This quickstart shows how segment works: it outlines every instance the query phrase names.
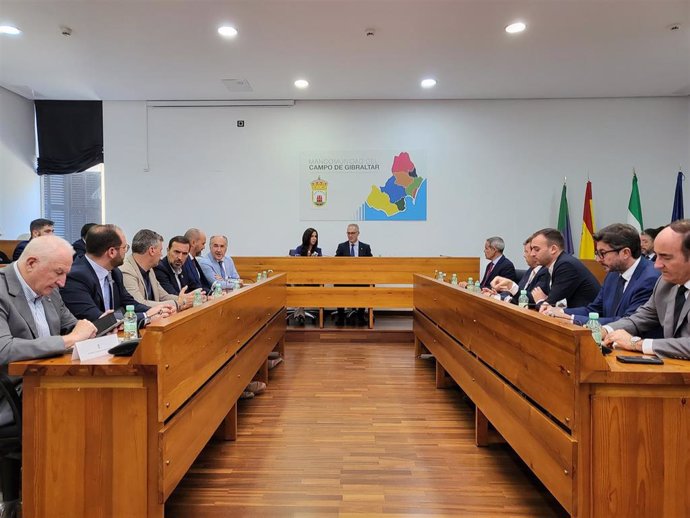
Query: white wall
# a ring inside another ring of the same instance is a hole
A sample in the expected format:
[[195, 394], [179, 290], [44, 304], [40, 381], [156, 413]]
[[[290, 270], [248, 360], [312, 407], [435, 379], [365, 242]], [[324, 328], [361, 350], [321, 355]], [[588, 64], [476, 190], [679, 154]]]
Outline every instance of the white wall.
[[[481, 255], [485, 237], [496, 234], [505, 237], [509, 254], [521, 264], [521, 240], [535, 229], [556, 224], [559, 198], [564, 175], [568, 177], [570, 215], [578, 248], [585, 185], [588, 175], [593, 182], [596, 227], [625, 220], [633, 166], [638, 174], [645, 226], [659, 226], [670, 219], [677, 166], [690, 163], [690, 104], [686, 98], [630, 99], [466, 101], [327, 101], [299, 102], [293, 107], [147, 108], [144, 102], [105, 102], [106, 220], [122, 225], [129, 237], [143, 226], [161, 232], [166, 238], [196, 225], [208, 233], [228, 233], [231, 255], [283, 255], [299, 242], [303, 230], [310, 225], [318, 229], [323, 250], [332, 256], [338, 242], [344, 241], [346, 222], [299, 221], [298, 172], [300, 153], [314, 150], [421, 149], [426, 152], [427, 170], [418, 172], [429, 180], [427, 222], [362, 222], [361, 240], [371, 244], [375, 255]], [[236, 119], [246, 120], [246, 128], [236, 128]]]
[[18, 235], [29, 232], [29, 222], [41, 216], [39, 177], [35, 173], [35, 126], [33, 102], [0, 87], [0, 225], [1, 239], [15, 239]]

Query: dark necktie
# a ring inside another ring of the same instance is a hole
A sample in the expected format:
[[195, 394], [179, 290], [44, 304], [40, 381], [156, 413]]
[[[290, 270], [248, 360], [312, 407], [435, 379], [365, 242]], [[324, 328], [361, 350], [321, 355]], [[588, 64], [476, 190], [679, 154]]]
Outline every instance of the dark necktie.
[[182, 286], [182, 273], [178, 274], [174, 272], [174, 275], [178, 286], [178, 290], [181, 290]]
[[351, 244], [350, 247], [350, 256], [354, 257], [355, 255], [354, 244]]
[[680, 285], [678, 288], [675, 298], [674, 315], [674, 324], [673, 329], [675, 330], [678, 325], [681, 312], [686, 300], [685, 298], [685, 294], [687, 290], [686, 286]]
[[619, 277], [613, 299], [612, 311], [616, 312], [619, 306], [622, 299], [626, 282], [625, 278], [621, 275]]
[[226, 273], [223, 263], [223, 261], [218, 261], [218, 263], [220, 268], [221, 276], [223, 280], [227, 278]]
[[487, 265], [484, 277], [482, 282], [481, 287], [486, 287], [489, 277], [494, 267], [494, 264], [495, 263], [491, 262]]
[[106, 281], [109, 299], [107, 304], [104, 304], [104, 308], [107, 312], [107, 310], [114, 309], [115, 305], [113, 298], [113, 286], [114, 282], [111, 271], [109, 272], [106, 278]]

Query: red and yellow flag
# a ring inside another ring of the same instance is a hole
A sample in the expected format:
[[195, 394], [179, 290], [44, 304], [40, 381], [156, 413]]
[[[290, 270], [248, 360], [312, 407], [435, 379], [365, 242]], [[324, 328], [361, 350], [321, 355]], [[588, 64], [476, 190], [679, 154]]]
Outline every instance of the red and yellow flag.
[[594, 231], [594, 216], [593, 211], [592, 188], [591, 181], [587, 181], [584, 203], [582, 228], [579, 255], [580, 259], [594, 259], [595, 247], [593, 237]]

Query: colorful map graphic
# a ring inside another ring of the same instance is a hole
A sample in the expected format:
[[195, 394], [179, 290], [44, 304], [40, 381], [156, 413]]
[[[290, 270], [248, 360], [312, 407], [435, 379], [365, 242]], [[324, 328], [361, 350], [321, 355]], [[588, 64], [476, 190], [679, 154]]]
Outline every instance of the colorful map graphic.
[[393, 158], [392, 173], [383, 186], [372, 185], [371, 190], [365, 202], [362, 206], [363, 220], [426, 220], [427, 194], [426, 187], [427, 181], [422, 177], [418, 176], [415, 166], [407, 152], [402, 152]]

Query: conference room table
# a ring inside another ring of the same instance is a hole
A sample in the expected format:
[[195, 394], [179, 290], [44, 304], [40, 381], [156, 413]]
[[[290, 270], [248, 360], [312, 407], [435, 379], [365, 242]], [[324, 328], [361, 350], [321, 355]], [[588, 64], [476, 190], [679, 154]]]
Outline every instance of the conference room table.
[[232, 441], [236, 436], [237, 400], [252, 378], [268, 382], [267, 358], [274, 349], [283, 352], [285, 328], [285, 275], [276, 275], [148, 326], [138, 347], [131, 357], [104, 356], [81, 362], [68, 355], [40, 360], [16, 362], [9, 365], [9, 374], [23, 377], [23, 516], [33, 518], [161, 518], [164, 514], [164, 503], [212, 436]]

